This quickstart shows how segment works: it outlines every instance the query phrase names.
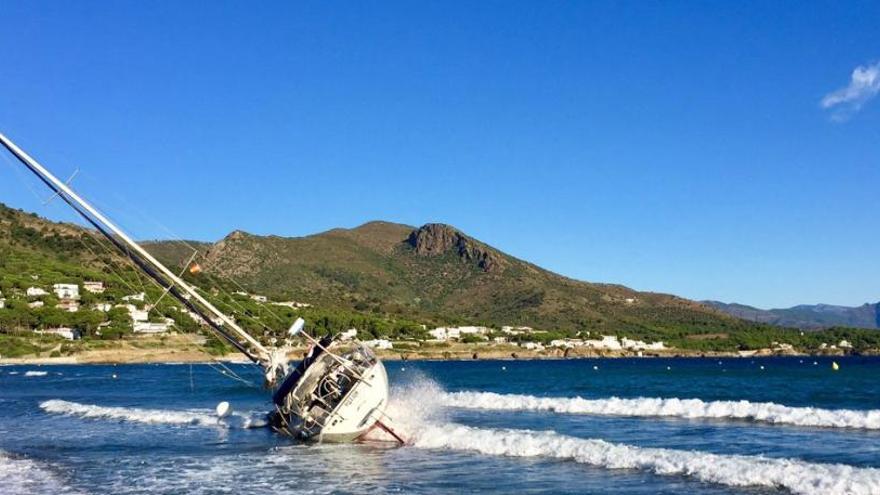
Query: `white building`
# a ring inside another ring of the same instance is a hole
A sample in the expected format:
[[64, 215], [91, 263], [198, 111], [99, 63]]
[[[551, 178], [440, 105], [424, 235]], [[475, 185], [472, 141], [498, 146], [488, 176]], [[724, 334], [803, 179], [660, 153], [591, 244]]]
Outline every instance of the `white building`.
[[34, 301], [32, 302], [31, 302], [27, 305], [31, 308], [39, 308], [44, 306], [44, 302], [42, 301]]
[[434, 341], [447, 341], [453, 339], [459, 339], [464, 335], [487, 335], [492, 330], [486, 327], [472, 326], [462, 326], [460, 327], [439, 327], [432, 330], [428, 331]]
[[26, 291], [26, 295], [29, 297], [39, 297], [48, 295], [48, 292], [41, 288], [35, 287], [29, 287]]
[[142, 292], [137, 294], [125, 296], [121, 299], [124, 301], [138, 301], [143, 302], [145, 299], [145, 294], [146, 293]]
[[91, 293], [100, 294], [104, 292], [105, 288], [103, 282], [97, 281], [83, 281], [83, 289]]
[[268, 299], [266, 296], [258, 295], [251, 295], [250, 298], [255, 301], [259, 302], [264, 303], [268, 301]]
[[141, 310], [137, 309], [134, 305], [128, 304], [123, 305], [119, 305], [115, 306], [124, 308], [128, 311], [129, 315], [134, 322], [145, 322], [149, 319], [149, 315], [147, 310]]
[[510, 335], [515, 335], [532, 333], [534, 330], [533, 328], [526, 326], [502, 326], [501, 332]]
[[159, 333], [163, 333], [169, 330], [172, 325], [166, 321], [167, 322], [156, 323], [158, 322], [140, 322], [134, 323], [133, 328], [134, 333], [154, 334]]
[[348, 341], [353, 339], [357, 337], [358, 330], [354, 328], [350, 329], [340, 333], [339, 336], [339, 340], [342, 341]]
[[6, 299], [2, 298], [0, 298], [0, 309], [6, 308], [5, 307]]
[[585, 340], [585, 346], [596, 349], [609, 350], [620, 350], [623, 348], [620, 342], [616, 336], [604, 336], [601, 340]]
[[545, 348], [541, 343], [535, 342], [522, 342], [524, 343], [520, 343], [520, 347], [522, 347], [528, 350], [541, 351], [545, 350]]
[[74, 284], [63, 284], [59, 283], [53, 285], [53, 290], [59, 299], [69, 299], [74, 300], [80, 298], [79, 289], [78, 285]]
[[667, 349], [662, 341], [656, 342], [649, 344], [643, 341], [639, 340], [632, 340], [625, 337], [620, 340], [621, 345], [624, 349], [635, 350], [662, 350]]
[[552, 347], [569, 348], [582, 347], [586, 345], [585, 341], [578, 339], [567, 338], [565, 339], [558, 339], [551, 341], [549, 345]]
[[771, 343], [771, 347], [773, 350], [780, 351], [793, 351], [794, 349], [793, 344], [775, 342], [775, 341]]
[[393, 349], [393, 344], [389, 340], [383, 339], [377, 339], [373, 340], [365, 341], [364, 344], [369, 347], [381, 350], [388, 349]]
[[97, 303], [92, 306], [93, 309], [99, 311], [106, 312], [104, 313], [108, 312], [113, 308], [112, 304], [108, 303]]
[[81, 335], [80, 331], [65, 327], [60, 327], [58, 328], [53, 328], [45, 330], [38, 330], [34, 331], [34, 333], [46, 335], [54, 335], [59, 336], [68, 340], [72, 340], [79, 339]]
[[854, 346], [846, 340], [841, 340], [837, 345], [839, 348], [844, 349], [850, 349]]
[[77, 312], [79, 309], [79, 304], [76, 300], [70, 299], [65, 299], [56, 304], [56, 308], [64, 310], [68, 312]]

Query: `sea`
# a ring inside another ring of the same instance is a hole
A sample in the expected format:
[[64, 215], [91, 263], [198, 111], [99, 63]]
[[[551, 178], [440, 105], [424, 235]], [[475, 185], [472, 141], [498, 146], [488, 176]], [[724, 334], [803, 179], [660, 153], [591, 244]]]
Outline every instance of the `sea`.
[[[0, 492], [4, 494], [228, 494], [422, 493], [807, 494], [880, 494], [880, 357], [834, 358], [840, 369], [832, 370], [832, 357], [787, 357], [781, 358], [659, 359], [586, 359], [543, 361], [385, 361], [392, 386], [391, 422], [410, 442], [405, 447], [378, 440], [362, 444], [302, 444], [270, 431], [263, 420], [270, 403], [257, 368], [244, 364], [192, 364], [0, 366]], [[229, 401], [235, 413], [221, 421], [214, 412], [219, 401]]]

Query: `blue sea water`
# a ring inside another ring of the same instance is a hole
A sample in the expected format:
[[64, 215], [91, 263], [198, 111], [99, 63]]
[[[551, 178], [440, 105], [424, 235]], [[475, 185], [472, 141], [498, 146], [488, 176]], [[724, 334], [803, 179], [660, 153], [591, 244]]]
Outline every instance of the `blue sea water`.
[[[840, 371], [832, 371], [830, 358], [698, 359], [637, 359], [544, 361], [386, 362], [392, 385], [392, 415], [398, 428], [413, 441], [411, 446], [395, 448], [380, 443], [351, 445], [301, 445], [257, 425], [268, 404], [268, 394], [259, 388], [259, 370], [247, 365], [229, 365], [247, 384], [209, 365], [144, 365], [0, 366], [0, 493], [166, 494], [313, 493], [685, 493], [880, 493], [880, 358], [838, 358]], [[221, 423], [212, 414], [218, 401], [230, 401], [237, 415]]]

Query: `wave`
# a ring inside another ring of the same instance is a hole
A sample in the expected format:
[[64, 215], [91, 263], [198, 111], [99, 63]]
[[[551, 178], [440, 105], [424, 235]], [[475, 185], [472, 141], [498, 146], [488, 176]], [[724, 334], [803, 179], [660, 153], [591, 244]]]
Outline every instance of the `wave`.
[[217, 417], [206, 412], [161, 410], [123, 407], [112, 407], [83, 404], [55, 399], [40, 403], [40, 408], [49, 413], [61, 414], [96, 419], [110, 419], [148, 424], [201, 425], [215, 425], [219, 422]]
[[12, 456], [0, 450], [0, 488], [2, 492], [9, 495], [39, 493], [49, 493], [63, 495], [81, 493], [66, 485], [50, 470], [38, 462], [25, 458]]
[[39, 405], [45, 412], [91, 419], [106, 419], [147, 424], [190, 425], [199, 426], [217, 426], [229, 428], [261, 428], [267, 425], [265, 418], [255, 415], [246, 415], [234, 414], [221, 420], [208, 410], [168, 410], [102, 406], [83, 404], [56, 399], [43, 402]]
[[28, 371], [24, 373], [25, 378], [26, 377], [40, 377], [45, 376], [49, 373], [45, 371]]
[[792, 492], [805, 495], [834, 493], [855, 495], [880, 493], [880, 469], [856, 467], [838, 464], [824, 464], [810, 463], [794, 459], [774, 459], [758, 456], [726, 455], [658, 448], [646, 448], [611, 443], [596, 439], [584, 439], [560, 435], [554, 432], [541, 432], [518, 430], [484, 429], [452, 424], [425, 426], [413, 437], [415, 447], [473, 452], [484, 454], [517, 457], [539, 457], [573, 461], [583, 464], [609, 469], [633, 469], [651, 472], [659, 475], [691, 477], [700, 481], [736, 487], [782, 487]]
[[826, 409], [811, 407], [792, 407], [770, 402], [726, 401], [705, 401], [698, 399], [658, 398], [641, 398], [627, 399], [614, 397], [606, 399], [560, 398], [545, 398], [526, 395], [504, 394], [485, 392], [456, 392], [443, 394], [442, 403], [449, 407], [471, 409], [521, 411], [547, 411], [559, 413], [643, 417], [673, 417], [693, 419], [740, 419], [784, 425], [837, 428], [880, 429], [880, 410], [866, 410]]

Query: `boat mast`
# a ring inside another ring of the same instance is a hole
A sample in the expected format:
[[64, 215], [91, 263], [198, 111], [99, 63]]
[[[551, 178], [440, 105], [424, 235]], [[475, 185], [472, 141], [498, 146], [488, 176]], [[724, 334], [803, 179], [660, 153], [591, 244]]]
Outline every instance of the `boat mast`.
[[[206, 299], [194, 288], [161, 263], [122, 230], [72, 190], [68, 185], [61, 181], [4, 135], [0, 132], [0, 143], [90, 223], [94, 226], [145, 271], [184, 304], [204, 317], [202, 313], [176, 289], [179, 288], [222, 322], [222, 326], [208, 318], [207, 323], [245, 354], [265, 367], [274, 365], [273, 354], [245, 331], [231, 318], [218, 309]], [[227, 328], [249, 345], [250, 349], [245, 348], [224, 332]], [[162, 281], [151, 267], [159, 271], [170, 282]], [[116, 237], [110, 235], [105, 228], [113, 233]]]

